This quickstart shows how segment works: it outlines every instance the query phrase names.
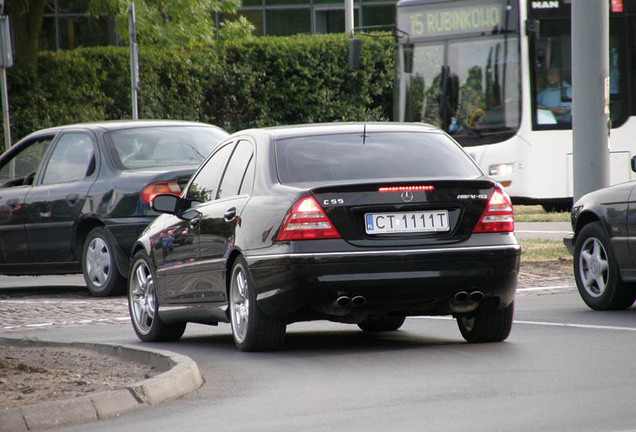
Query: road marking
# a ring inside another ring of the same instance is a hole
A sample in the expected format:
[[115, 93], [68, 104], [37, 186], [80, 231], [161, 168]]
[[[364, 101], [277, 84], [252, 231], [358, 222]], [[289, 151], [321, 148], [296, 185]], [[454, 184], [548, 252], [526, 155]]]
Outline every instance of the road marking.
[[[627, 331], [636, 332], [636, 328], [616, 326], [595, 325], [568, 323], [546, 322], [514, 320], [514, 324], [532, 325], [570, 328], [576, 328], [600, 330], [608, 330]], [[448, 316], [417, 316], [408, 318], [441, 320], [455, 320], [455, 318]]]
[[575, 286], [573, 285], [556, 285], [554, 286], [539, 287], [529, 288], [519, 288], [515, 291], [520, 292], [532, 292], [543, 291], [558, 290], [568, 288], [575, 288]]
[[554, 231], [534, 230], [515, 230], [515, 233], [533, 233], [552, 234], [572, 234], [572, 232], [570, 231]]
[[516, 321], [515, 319], [514, 323], [517, 324], [535, 325], [556, 327], [573, 328], [593, 329], [598, 330], [608, 330], [627, 331], [631, 331], [636, 332], [636, 328], [625, 327], [617, 326], [593, 325], [583, 324], [563, 323], [559, 323], [528, 321]]

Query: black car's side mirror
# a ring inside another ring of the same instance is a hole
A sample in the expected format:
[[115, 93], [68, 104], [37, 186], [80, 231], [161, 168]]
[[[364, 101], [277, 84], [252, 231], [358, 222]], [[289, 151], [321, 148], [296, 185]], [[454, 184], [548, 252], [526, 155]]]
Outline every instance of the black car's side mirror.
[[631, 168], [633, 172], [636, 172], [636, 156], [633, 156], [631, 160]]
[[175, 195], [169, 194], [160, 194], [155, 196], [151, 204], [152, 209], [158, 212], [172, 214], [177, 214], [181, 207], [181, 199]]

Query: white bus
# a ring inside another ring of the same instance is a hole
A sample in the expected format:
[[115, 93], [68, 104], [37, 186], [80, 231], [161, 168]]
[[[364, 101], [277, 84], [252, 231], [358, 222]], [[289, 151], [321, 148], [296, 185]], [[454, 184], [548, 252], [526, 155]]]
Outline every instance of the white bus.
[[[573, 173], [571, 115], [571, 0], [536, 1], [532, 0], [402, 0], [397, 3], [398, 55], [395, 119], [402, 121], [421, 121], [434, 124], [445, 130], [467, 149], [484, 170], [504, 185], [516, 204], [541, 204], [546, 208], [566, 209], [572, 205]], [[636, 79], [636, 0], [610, 0], [610, 114], [611, 119], [610, 150], [610, 179], [612, 184], [628, 181], [634, 176], [630, 168], [631, 155], [636, 154]]]

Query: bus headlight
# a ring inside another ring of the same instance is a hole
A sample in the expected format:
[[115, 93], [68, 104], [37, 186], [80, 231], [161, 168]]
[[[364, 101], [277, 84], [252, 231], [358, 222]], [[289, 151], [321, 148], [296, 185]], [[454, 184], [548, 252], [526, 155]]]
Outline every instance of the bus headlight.
[[513, 174], [514, 170], [514, 165], [512, 164], [499, 164], [495, 165], [490, 166], [488, 171], [490, 176], [510, 176]]

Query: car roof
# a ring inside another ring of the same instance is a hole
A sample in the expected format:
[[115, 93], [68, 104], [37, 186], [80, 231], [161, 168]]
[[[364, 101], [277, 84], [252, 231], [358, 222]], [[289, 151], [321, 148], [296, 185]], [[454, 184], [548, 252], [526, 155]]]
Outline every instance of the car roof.
[[48, 134], [56, 134], [64, 130], [80, 128], [84, 129], [109, 131], [133, 128], [154, 127], [188, 126], [201, 127], [207, 127], [214, 128], [220, 131], [225, 131], [221, 128], [210, 124], [198, 122], [177, 120], [108, 120], [110, 121], [91, 122], [71, 124], [52, 127], [35, 131], [22, 139], [35, 135]]
[[278, 126], [254, 129], [238, 132], [235, 134], [250, 133], [269, 136], [273, 140], [299, 136], [322, 135], [326, 135], [338, 133], [390, 132], [418, 132], [441, 133], [440, 129], [434, 126], [424, 123], [375, 122], [336, 122], [332, 123], [323, 123], [305, 124], [285, 126]]

